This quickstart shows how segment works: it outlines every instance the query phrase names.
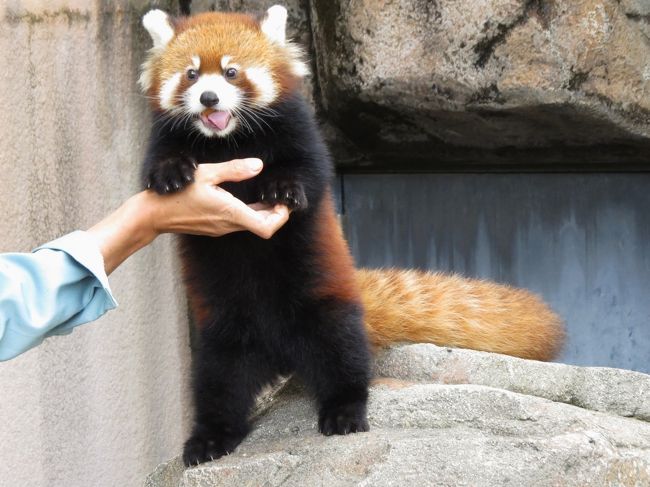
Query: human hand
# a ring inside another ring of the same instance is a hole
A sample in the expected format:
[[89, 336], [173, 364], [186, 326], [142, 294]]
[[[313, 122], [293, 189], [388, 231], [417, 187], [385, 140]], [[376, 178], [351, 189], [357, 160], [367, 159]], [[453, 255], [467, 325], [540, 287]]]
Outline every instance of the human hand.
[[198, 166], [194, 175], [195, 181], [180, 192], [167, 195], [160, 195], [151, 190], [144, 191], [133, 196], [119, 208], [89, 229], [88, 233], [95, 238], [104, 260], [105, 270], [108, 275], [131, 255], [154, 240], [160, 233], [184, 233], [217, 237], [236, 231], [248, 230], [267, 240], [288, 220], [290, 210], [284, 205], [267, 206], [260, 204], [247, 205], [217, 185], [226, 181], [240, 181], [254, 177], [262, 170], [262, 162], [257, 159], [245, 159], [216, 164], [203, 164]]
[[257, 203], [250, 205], [245, 204], [217, 185], [227, 181], [241, 181], [256, 176], [261, 170], [264, 164], [258, 159], [244, 159], [223, 163], [199, 165], [194, 174], [194, 182], [180, 192], [162, 196], [151, 192], [147, 192], [151, 202], [151, 224], [156, 234], [165, 233], [184, 233], [217, 237], [233, 232], [247, 230], [267, 240], [287, 221], [289, 214], [287, 207], [282, 205], [268, 206]]

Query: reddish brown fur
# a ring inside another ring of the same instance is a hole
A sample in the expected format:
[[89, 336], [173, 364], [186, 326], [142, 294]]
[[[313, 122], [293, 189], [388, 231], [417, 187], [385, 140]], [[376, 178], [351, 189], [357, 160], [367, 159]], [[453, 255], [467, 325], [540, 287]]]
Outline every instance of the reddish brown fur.
[[[159, 108], [157, 98], [162, 82], [179, 72], [183, 73], [191, 63], [191, 57], [197, 55], [201, 60], [200, 73], [222, 73], [221, 59], [225, 56], [232, 56], [231, 62], [240, 65], [243, 69], [251, 67], [267, 67], [271, 73], [278, 89], [278, 98], [290, 93], [298, 86], [299, 78], [292, 72], [291, 65], [292, 60], [286, 48], [268, 42], [257, 21], [250, 15], [212, 12], [200, 14], [189, 18], [182, 18], [174, 23], [175, 36], [166, 47], [163, 55], [151, 59], [151, 86], [147, 93], [151, 98], [155, 108]], [[256, 88], [242, 75], [231, 82], [250, 93]], [[183, 83], [177, 92], [181, 92], [187, 87]]]
[[[206, 326], [211, 310], [212, 304], [207, 301], [203, 293], [200, 292], [199, 288], [193, 280], [193, 276], [196, 275], [196, 259], [192, 258], [186, 251], [182, 251], [183, 275], [186, 287], [186, 291], [192, 316], [194, 320], [194, 325], [199, 329]], [[183, 249], [183, 244], [181, 240], [179, 243], [181, 249]]]
[[317, 236], [315, 240], [318, 246], [316, 250], [316, 267], [321, 271], [320, 282], [314, 291], [317, 296], [325, 298], [334, 298], [349, 302], [360, 302], [360, 292], [355, 277], [354, 264], [333, 206], [331, 195], [328, 192], [325, 196], [317, 215]]
[[549, 360], [555, 357], [561, 348], [564, 336], [563, 324], [557, 315], [536, 296], [528, 291], [486, 281], [465, 278], [455, 275], [434, 274], [411, 270], [358, 270], [356, 274], [357, 281], [361, 289], [369, 338], [374, 346], [381, 347], [400, 341], [434, 343], [438, 345], [466, 348], [506, 354], [536, 360]]

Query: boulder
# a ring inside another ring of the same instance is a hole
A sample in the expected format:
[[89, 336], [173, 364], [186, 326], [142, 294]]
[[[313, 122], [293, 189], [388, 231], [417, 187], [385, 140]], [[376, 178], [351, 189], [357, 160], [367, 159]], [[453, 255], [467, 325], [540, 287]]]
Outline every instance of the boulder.
[[380, 0], [316, 0], [310, 3], [320, 101], [335, 140], [339, 162], [342, 166], [402, 169], [435, 169], [481, 164], [514, 166], [521, 165], [546, 167], [557, 163], [579, 168], [587, 164], [597, 167], [646, 166], [650, 150], [650, 4], [643, 0]]
[[503, 355], [468, 350], [434, 347], [424, 344], [416, 344], [391, 349], [377, 357], [374, 370], [378, 376], [421, 382], [431, 382], [445, 384], [472, 384], [488, 386], [574, 405], [587, 409], [627, 417], [631, 417], [650, 422], [650, 381], [648, 375], [628, 370], [602, 367], [584, 367], [524, 360]]
[[524, 485], [537, 486], [573, 486], [592, 485], [641, 486], [650, 484], [650, 427], [647, 406], [650, 401], [650, 376], [622, 370], [574, 367], [542, 363], [478, 352], [440, 348], [433, 345], [407, 345], [388, 350], [377, 358], [375, 369], [379, 377], [372, 389], [369, 405], [370, 432], [339, 437], [325, 437], [317, 433], [315, 405], [301, 389], [290, 381], [258, 415], [254, 430], [233, 455], [186, 470], [178, 458], [159, 466], [145, 482], [145, 487], [253, 486], [387, 486], [391, 485], [480, 486]]

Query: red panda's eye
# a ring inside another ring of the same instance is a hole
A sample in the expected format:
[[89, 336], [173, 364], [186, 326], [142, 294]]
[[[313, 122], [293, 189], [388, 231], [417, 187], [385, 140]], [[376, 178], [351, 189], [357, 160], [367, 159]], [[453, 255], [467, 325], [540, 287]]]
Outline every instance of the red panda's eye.
[[231, 79], [232, 79], [236, 78], [237, 74], [237, 69], [233, 68], [228, 68], [225, 72], [225, 74], [226, 78]]
[[187, 78], [190, 80], [195, 80], [198, 78], [199, 74], [197, 70], [195, 69], [189, 69], [187, 72]]

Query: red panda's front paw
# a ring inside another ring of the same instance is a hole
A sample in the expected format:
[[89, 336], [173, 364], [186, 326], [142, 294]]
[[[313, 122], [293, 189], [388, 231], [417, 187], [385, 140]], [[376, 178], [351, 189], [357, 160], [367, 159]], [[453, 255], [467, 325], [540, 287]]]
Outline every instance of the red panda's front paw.
[[194, 175], [197, 165], [194, 159], [182, 156], [174, 156], [160, 161], [152, 167], [145, 181], [146, 187], [154, 190], [159, 194], [166, 194], [176, 192], [182, 189], [194, 180]]
[[269, 182], [261, 188], [260, 201], [273, 205], [278, 204], [286, 205], [290, 209], [294, 211], [304, 210], [308, 208], [308, 203], [304, 188], [302, 184], [298, 182], [290, 180], [275, 180]]

